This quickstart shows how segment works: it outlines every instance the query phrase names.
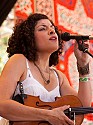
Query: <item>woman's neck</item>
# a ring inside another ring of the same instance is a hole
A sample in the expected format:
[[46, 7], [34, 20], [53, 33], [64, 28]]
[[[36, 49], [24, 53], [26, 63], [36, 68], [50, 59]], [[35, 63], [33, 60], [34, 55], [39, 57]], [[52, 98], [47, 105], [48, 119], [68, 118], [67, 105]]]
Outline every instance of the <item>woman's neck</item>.
[[49, 60], [38, 59], [40, 60], [36, 61], [35, 60], [36, 65], [38, 65], [42, 71], [49, 72]]

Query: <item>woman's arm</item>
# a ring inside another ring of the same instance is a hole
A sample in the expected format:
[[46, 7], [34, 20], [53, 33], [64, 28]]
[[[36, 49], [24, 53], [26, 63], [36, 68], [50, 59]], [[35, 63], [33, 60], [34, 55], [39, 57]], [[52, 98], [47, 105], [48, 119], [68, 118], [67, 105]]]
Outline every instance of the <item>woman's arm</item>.
[[[72, 85], [71, 87], [68, 81], [68, 80], [65, 75], [62, 74], [61, 78], [62, 76], [63, 78], [63, 80], [61, 84], [61, 94], [62, 96], [67, 95], [74, 95], [78, 97], [79, 97], [79, 98], [81, 101], [84, 107], [85, 106], [88, 107], [86, 106], [91, 106], [92, 93], [91, 86], [91, 80], [84, 82], [80, 82], [79, 80], [79, 85], [78, 92], [74, 89], [73, 89]], [[85, 77], [89, 77], [89, 75], [85, 75], [87, 76], [83, 76]]]
[[[87, 65], [90, 61], [90, 58], [88, 54], [83, 52], [78, 49], [78, 47], [77, 43], [75, 43], [74, 52], [77, 59], [77, 63], [78, 63], [80, 67], [79, 68], [78, 66], [79, 76], [80, 81], [79, 79], [79, 85], [78, 92], [77, 92], [74, 90], [73, 89], [70, 85], [65, 75], [61, 74], [63, 75], [60, 75], [60, 79], [62, 79], [61, 86], [61, 91], [62, 95], [64, 95], [69, 94], [78, 96], [81, 101], [84, 107], [85, 106], [91, 106], [92, 97], [91, 82], [92, 82], [90, 78], [90, 74], [89, 74], [90, 72], [88, 71], [84, 74], [81, 73], [81, 68], [86, 69], [84, 68], [89, 68], [85, 66], [89, 66]], [[63, 80], [62, 78], [63, 76]], [[79, 69], [80, 68], [80, 71]], [[86, 79], [88, 80], [85, 80]]]
[[90, 69], [89, 65], [91, 57], [87, 53], [83, 53], [85, 52], [79, 50], [78, 47], [79, 46], [83, 46], [87, 48], [88, 50], [89, 45], [89, 41], [84, 41], [82, 44], [82, 41], [78, 41], [80, 42], [78, 46], [77, 42], [75, 43], [74, 48], [74, 53], [77, 60], [77, 67], [79, 74], [79, 85], [78, 96], [81, 100], [83, 105], [86, 106], [91, 106], [92, 97], [91, 82], [92, 82], [90, 76]]
[[6, 64], [1, 74], [0, 79], [0, 116], [1, 116], [7, 119], [12, 121], [16, 121], [21, 120], [21, 121], [26, 120], [24, 121], [37, 120], [43, 120], [47, 118], [44, 118], [48, 115], [46, 110], [43, 110], [43, 113], [41, 109], [39, 111], [37, 108], [33, 108], [31, 107], [25, 106], [15, 101], [11, 100], [12, 97], [14, 92], [17, 85], [17, 81], [19, 81], [22, 76], [26, 71], [26, 60], [24, 56], [20, 54], [21, 55], [17, 55], [17, 54], [15, 55], [9, 59], [9, 60]]
[[74, 124], [72, 120], [71, 120], [64, 114], [64, 110], [69, 108], [69, 106], [64, 106], [51, 110], [42, 109], [26, 106], [17, 102], [13, 100], [11, 100], [11, 98], [14, 92], [17, 85], [17, 80], [18, 82], [23, 75], [25, 80], [26, 75], [24, 75], [27, 69], [26, 66], [26, 61], [24, 56], [22, 55], [14, 55], [14, 56], [10, 58], [10, 59], [6, 64], [4, 68], [0, 77], [0, 116], [1, 116], [11, 121], [39, 121], [44, 120], [42, 121], [47, 121], [54, 125], [63, 124], [68, 124], [72, 125]]

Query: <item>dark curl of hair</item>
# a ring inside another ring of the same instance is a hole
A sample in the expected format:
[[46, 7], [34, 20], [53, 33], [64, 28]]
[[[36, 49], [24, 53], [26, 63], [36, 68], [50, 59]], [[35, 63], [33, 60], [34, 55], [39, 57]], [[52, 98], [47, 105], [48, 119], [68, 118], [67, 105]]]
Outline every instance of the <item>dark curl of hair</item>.
[[54, 24], [46, 15], [38, 13], [33, 13], [35, 14], [32, 14], [24, 21], [19, 24], [15, 25], [13, 34], [12, 34], [10, 38], [9, 37], [8, 45], [7, 49], [8, 57], [10, 57], [15, 54], [22, 54], [29, 60], [34, 62], [35, 61], [38, 59], [36, 44], [34, 37], [34, 30], [37, 23], [37, 21], [41, 20], [42, 19], [49, 19], [54, 26], [55, 26], [55, 30], [58, 36], [59, 42], [59, 49], [51, 54], [49, 62], [49, 66], [55, 65], [58, 64], [58, 56], [60, 53], [60, 51], [62, 48], [61, 44], [62, 45], [60, 38], [60, 35], [58, 31], [58, 29]]

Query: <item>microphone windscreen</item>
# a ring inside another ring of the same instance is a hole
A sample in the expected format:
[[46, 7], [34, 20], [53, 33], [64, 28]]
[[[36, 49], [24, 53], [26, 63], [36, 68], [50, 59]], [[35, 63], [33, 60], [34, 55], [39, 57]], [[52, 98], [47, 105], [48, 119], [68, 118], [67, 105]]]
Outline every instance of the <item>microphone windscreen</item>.
[[67, 32], [61, 34], [61, 39], [65, 41], [69, 41], [70, 39], [70, 34]]

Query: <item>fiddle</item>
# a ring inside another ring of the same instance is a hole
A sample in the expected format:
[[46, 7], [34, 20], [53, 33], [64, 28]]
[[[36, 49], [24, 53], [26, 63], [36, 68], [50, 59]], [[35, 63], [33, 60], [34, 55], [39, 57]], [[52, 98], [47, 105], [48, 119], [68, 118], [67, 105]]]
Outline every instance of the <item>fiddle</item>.
[[[81, 125], [83, 121], [84, 117], [84, 114], [93, 113], [93, 108], [91, 107], [83, 107], [81, 102], [78, 97], [77, 97], [73, 95], [68, 95], [61, 97], [56, 97], [54, 102], [44, 102], [40, 100], [38, 96], [25, 95], [24, 101], [24, 105], [37, 108], [42, 108], [48, 110], [53, 110], [51, 109], [66, 105], [70, 105], [71, 108], [64, 111], [65, 114], [70, 118], [74, 120], [75, 120], [75, 125]], [[52, 125], [47, 121], [16, 121], [11, 124], [13, 125]]]

